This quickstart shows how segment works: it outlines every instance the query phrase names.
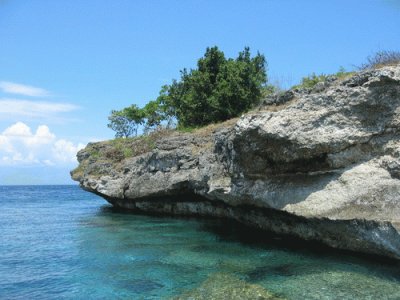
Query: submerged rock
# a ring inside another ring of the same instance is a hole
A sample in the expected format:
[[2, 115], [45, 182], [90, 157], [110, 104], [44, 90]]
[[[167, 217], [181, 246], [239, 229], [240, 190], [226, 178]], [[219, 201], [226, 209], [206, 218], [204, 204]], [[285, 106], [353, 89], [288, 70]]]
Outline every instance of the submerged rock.
[[222, 273], [215, 273], [208, 278], [201, 286], [191, 291], [189, 291], [179, 296], [172, 298], [174, 300], [218, 300], [229, 299], [233, 300], [246, 299], [269, 300], [275, 300], [284, 299], [275, 295], [258, 285], [248, 283], [233, 276]]
[[136, 139], [119, 140], [118, 145], [113, 141], [90, 144], [78, 153], [79, 167], [71, 173], [84, 189], [102, 196], [116, 207], [149, 212], [183, 215], [199, 215], [232, 218], [249, 225], [284, 234], [291, 234], [304, 239], [320, 241], [330, 246], [400, 259], [400, 65], [361, 72], [343, 81], [336, 80], [320, 89], [306, 93], [292, 91], [285, 94], [284, 100], [268, 102], [256, 111], [245, 114], [240, 119], [205, 128], [190, 134], [167, 132], [165, 137], [158, 132], [157, 138], [147, 137]]

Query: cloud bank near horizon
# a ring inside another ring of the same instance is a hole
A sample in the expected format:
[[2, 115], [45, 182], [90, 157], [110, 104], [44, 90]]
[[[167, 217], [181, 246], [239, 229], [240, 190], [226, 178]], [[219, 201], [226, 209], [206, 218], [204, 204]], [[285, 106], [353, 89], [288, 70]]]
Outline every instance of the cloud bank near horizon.
[[73, 166], [77, 164], [76, 153], [85, 146], [83, 143], [73, 143], [72, 141], [57, 138], [55, 134], [52, 133], [47, 125], [39, 125], [34, 132], [29, 126], [22, 122], [17, 122], [2, 131], [0, 135], [0, 166], [30, 166], [34, 165], [51, 166]]
[[76, 115], [76, 111], [83, 108], [77, 104], [65, 102], [48, 90], [34, 86], [0, 80], [0, 185], [9, 184], [68, 184], [72, 183], [68, 172], [77, 166], [76, 154], [89, 141], [98, 140], [92, 137], [78, 136], [69, 130], [68, 138], [55, 135], [62, 125], [61, 133], [66, 131], [65, 125], [72, 122], [82, 122]]

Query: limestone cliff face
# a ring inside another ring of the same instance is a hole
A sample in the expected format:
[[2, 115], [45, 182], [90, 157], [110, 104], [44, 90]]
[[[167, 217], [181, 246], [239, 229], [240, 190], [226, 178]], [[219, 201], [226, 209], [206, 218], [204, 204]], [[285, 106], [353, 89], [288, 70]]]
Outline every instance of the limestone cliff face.
[[269, 98], [258, 110], [244, 115], [240, 118], [218, 126], [206, 128], [191, 134], [169, 132], [164, 136], [90, 144], [78, 153], [79, 167], [71, 173], [84, 189], [102, 196], [115, 206], [128, 209], [182, 215], [203, 215], [233, 218], [247, 224], [283, 234], [292, 234], [305, 239], [319, 240], [333, 247], [400, 258], [400, 65], [362, 72], [344, 80], [331, 79], [323, 84], [319, 84], [312, 91], [294, 90]]

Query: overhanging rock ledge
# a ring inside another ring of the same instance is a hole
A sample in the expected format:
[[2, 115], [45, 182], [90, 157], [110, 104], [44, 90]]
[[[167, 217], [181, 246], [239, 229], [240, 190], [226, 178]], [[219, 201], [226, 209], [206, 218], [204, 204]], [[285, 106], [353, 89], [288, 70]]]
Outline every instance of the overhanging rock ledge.
[[79, 181], [82, 188], [102, 196], [115, 206], [128, 209], [179, 215], [200, 215], [232, 218], [249, 225], [284, 234], [292, 234], [304, 239], [320, 241], [333, 247], [380, 255], [400, 260], [400, 65], [361, 72], [343, 80], [334, 79], [319, 85], [313, 90], [294, 90], [268, 98], [258, 109], [243, 115], [240, 119], [229, 121], [217, 126], [212, 126], [190, 133], [169, 132], [149, 142], [150, 138], [130, 139], [92, 143], [78, 153], [79, 167], [71, 172], [73, 179]]

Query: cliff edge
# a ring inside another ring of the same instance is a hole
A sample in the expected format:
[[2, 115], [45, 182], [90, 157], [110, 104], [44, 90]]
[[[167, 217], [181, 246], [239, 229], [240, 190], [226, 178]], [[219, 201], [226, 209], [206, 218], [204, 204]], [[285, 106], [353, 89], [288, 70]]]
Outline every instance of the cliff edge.
[[70, 173], [85, 190], [98, 194], [117, 207], [134, 210], [180, 215], [201, 215], [232, 218], [249, 225], [283, 234], [290, 234], [308, 240], [318, 240], [330, 246], [400, 259], [400, 64], [361, 72], [344, 79], [331, 78], [309, 90], [293, 90], [269, 97], [258, 109], [244, 115], [239, 119], [204, 128], [191, 133], [164, 132], [134, 139], [120, 139], [90, 144], [78, 153], [79, 167]]

